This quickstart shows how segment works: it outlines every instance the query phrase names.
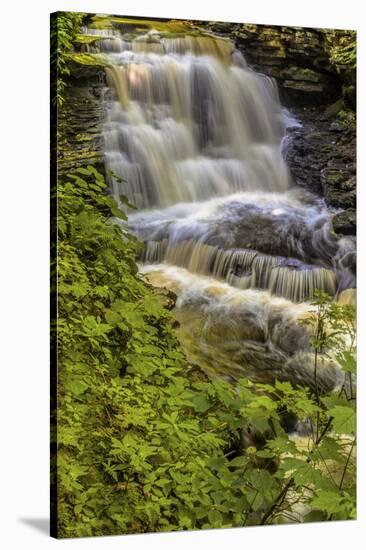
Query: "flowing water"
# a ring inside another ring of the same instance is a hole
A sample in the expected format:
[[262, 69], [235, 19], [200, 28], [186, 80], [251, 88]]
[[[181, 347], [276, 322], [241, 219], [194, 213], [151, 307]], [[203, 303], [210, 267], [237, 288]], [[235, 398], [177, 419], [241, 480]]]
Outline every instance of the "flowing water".
[[[109, 28], [85, 29], [86, 33], [104, 37], [84, 47], [91, 53], [103, 53], [108, 61], [105, 100], [106, 116], [103, 128], [105, 167], [123, 179], [109, 178], [111, 190], [118, 202], [123, 194], [139, 209], [129, 212], [129, 228], [145, 243], [140, 266], [152, 284], [172, 289], [178, 296], [175, 314], [180, 323], [180, 338], [190, 360], [204, 366], [208, 372], [232, 379], [244, 375], [259, 380], [287, 379], [312, 386], [312, 373], [309, 333], [300, 320], [307, 316], [315, 289], [322, 289], [336, 298], [340, 292], [355, 286], [352, 264], [354, 245], [351, 239], [339, 239], [332, 231], [331, 216], [322, 199], [296, 187], [284, 158], [287, 140], [286, 127], [300, 124], [281, 107], [275, 82], [249, 69], [244, 58], [230, 40], [195, 32], [188, 26], [157, 23], [148, 25], [122, 23]], [[333, 365], [325, 362], [320, 379], [324, 389], [334, 386], [337, 378]]]

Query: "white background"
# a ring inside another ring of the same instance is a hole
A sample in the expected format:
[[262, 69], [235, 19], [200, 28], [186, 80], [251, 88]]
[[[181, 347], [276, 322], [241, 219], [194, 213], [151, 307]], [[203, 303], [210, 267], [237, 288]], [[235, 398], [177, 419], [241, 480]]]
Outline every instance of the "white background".
[[[365, 308], [365, 254], [364, 250], [366, 206], [365, 149], [365, 19], [361, 0], [261, 0], [248, 2], [235, 0], [186, 0], [178, 2], [157, 0], [72, 0], [38, 0], [34, 1], [4, 0], [0, 12], [0, 51], [1, 99], [0, 136], [1, 140], [0, 197], [0, 234], [1, 238], [0, 297], [1, 342], [0, 383], [1, 428], [0, 435], [0, 546], [6, 550], [11, 549], [77, 548], [116, 548], [122, 546], [128, 550], [146, 548], [164, 549], [209, 546], [213, 548], [229, 547], [299, 549], [320, 548], [339, 549], [364, 547], [366, 537], [365, 428]], [[63, 541], [56, 541], [48, 537], [49, 479], [48, 448], [49, 396], [48, 326], [49, 322], [48, 291], [49, 203], [49, 12], [58, 10], [113, 13], [123, 15], [153, 16], [339, 28], [356, 28], [358, 32], [359, 105], [358, 116], [359, 141], [358, 154], [359, 313], [359, 405], [358, 432], [359, 436], [358, 521], [336, 522], [297, 526], [281, 526], [157, 535], [139, 535]]]

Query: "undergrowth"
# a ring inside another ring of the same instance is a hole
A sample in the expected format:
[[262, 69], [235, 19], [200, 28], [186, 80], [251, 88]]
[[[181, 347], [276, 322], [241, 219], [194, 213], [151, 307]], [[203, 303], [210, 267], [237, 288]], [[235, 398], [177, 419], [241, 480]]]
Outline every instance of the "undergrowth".
[[[58, 346], [57, 456], [53, 456], [56, 466], [58, 537], [72, 537], [239, 526], [287, 522], [355, 518], [355, 347], [353, 307], [331, 303], [325, 295], [319, 293], [314, 303], [315, 311], [308, 321], [313, 336], [314, 376], [323, 357], [332, 352], [344, 373], [344, 382], [336, 392], [325, 395], [278, 381], [274, 386], [255, 384], [243, 379], [234, 385], [220, 379], [208, 380], [199, 368], [188, 364], [177, 339], [171, 314], [162, 304], [159, 294], [139, 276], [135, 260], [140, 244], [115, 218], [126, 218], [107, 193], [104, 177], [91, 166], [77, 170], [58, 185], [58, 256], [57, 260], [58, 314], [54, 331]], [[305, 445], [284, 432], [281, 421], [284, 413], [293, 414], [311, 428]], [[240, 448], [240, 432], [244, 428], [248, 434], [265, 433], [268, 438], [264, 446], [249, 445], [246, 449]]]

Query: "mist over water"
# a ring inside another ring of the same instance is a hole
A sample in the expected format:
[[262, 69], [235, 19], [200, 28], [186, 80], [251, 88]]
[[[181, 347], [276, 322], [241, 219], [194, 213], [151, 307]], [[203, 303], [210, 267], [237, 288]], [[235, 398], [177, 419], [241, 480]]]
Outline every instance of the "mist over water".
[[[188, 29], [179, 33], [151, 29], [142, 31], [126, 24], [120, 29], [84, 29], [105, 38], [85, 47], [91, 52], [102, 52], [108, 59], [107, 76], [108, 88], [105, 95], [106, 115], [103, 130], [105, 166], [124, 180], [109, 179], [110, 187], [118, 202], [123, 193], [138, 210], [129, 212], [129, 227], [145, 244], [141, 259], [141, 270], [154, 284], [172, 289], [178, 296], [175, 314], [180, 323], [180, 338], [190, 360], [201, 365], [209, 372], [233, 378], [245, 375], [263, 381], [272, 381], [277, 378], [310, 385], [313, 379], [309, 335], [301, 320], [309, 309], [309, 302], [318, 288], [337, 298], [340, 291], [355, 286], [354, 265], [355, 246], [352, 239], [339, 239], [332, 231], [331, 216], [322, 199], [295, 187], [283, 156], [287, 142], [286, 127], [300, 124], [281, 107], [275, 82], [251, 70], [230, 40], [207, 35], [191, 34]], [[323, 364], [320, 383], [324, 389], [333, 387], [337, 381], [334, 367], [328, 361]]]

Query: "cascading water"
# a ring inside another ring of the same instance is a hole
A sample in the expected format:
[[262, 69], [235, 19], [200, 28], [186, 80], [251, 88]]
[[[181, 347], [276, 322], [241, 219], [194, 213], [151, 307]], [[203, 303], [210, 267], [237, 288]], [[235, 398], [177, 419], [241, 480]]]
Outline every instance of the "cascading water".
[[[355, 285], [351, 262], [343, 259], [354, 253], [354, 242], [338, 240], [331, 228], [331, 216], [321, 199], [295, 187], [284, 159], [286, 126], [296, 123], [281, 107], [275, 82], [252, 71], [230, 40], [196, 33], [182, 25], [179, 33], [142, 29], [126, 24], [119, 29], [84, 29], [104, 38], [84, 47], [90, 52], [103, 53], [107, 59], [106, 118], [103, 129], [105, 166], [122, 179], [110, 178], [111, 189], [117, 200], [123, 193], [139, 210], [129, 212], [129, 228], [145, 243], [141, 268], [152, 283], [173, 289], [178, 295], [176, 314], [181, 324], [180, 335], [189, 357], [213, 372], [235, 378], [244, 374], [266, 381], [280, 378], [312, 385], [309, 335], [299, 321], [307, 312], [315, 290], [321, 289], [332, 295]], [[324, 364], [321, 383], [325, 389], [335, 385], [335, 376], [331, 365]]]

